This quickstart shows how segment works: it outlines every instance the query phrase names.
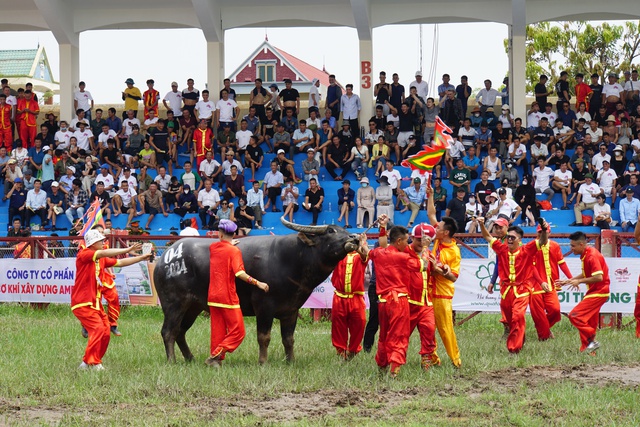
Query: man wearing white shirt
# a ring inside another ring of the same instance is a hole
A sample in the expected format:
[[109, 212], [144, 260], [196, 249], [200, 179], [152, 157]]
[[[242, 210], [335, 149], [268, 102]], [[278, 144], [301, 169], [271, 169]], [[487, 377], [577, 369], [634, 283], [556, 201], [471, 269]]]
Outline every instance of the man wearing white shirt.
[[418, 96], [425, 100], [427, 99], [429, 90], [428, 89], [428, 83], [422, 79], [422, 71], [418, 70], [415, 74], [415, 80], [409, 84], [409, 88], [416, 87], [417, 93]]
[[585, 210], [592, 210], [596, 203], [596, 196], [599, 194], [603, 194], [602, 190], [597, 184], [593, 182], [593, 175], [588, 172], [585, 176], [585, 182], [579, 187], [575, 207], [574, 205], [575, 222], [569, 225], [578, 226], [582, 226], [583, 224], [582, 216], [581, 212]]
[[549, 124], [552, 126], [554, 125], [557, 119], [557, 114], [552, 111], [553, 105], [553, 104], [548, 102], [544, 107], [544, 112], [540, 113], [540, 118], [547, 118]]
[[119, 135], [121, 139], [127, 139], [133, 132], [133, 126], [136, 125], [141, 128], [140, 120], [135, 117], [133, 110], [127, 110], [127, 118], [123, 121], [121, 134]]
[[131, 170], [129, 166], [125, 166], [117, 180], [117, 182], [121, 182], [124, 180], [128, 181], [129, 188], [133, 189], [137, 189], [138, 187], [138, 182], [135, 176], [133, 175]]
[[607, 152], [607, 148], [608, 148], [606, 144], [600, 144], [599, 149], [599, 153], [595, 154], [592, 159], [592, 165], [595, 171], [600, 171], [603, 167], [603, 163], [606, 161], [610, 163], [611, 157]]
[[102, 150], [108, 148], [107, 143], [108, 139], [114, 139], [116, 142], [116, 147], [120, 149], [120, 142], [116, 132], [108, 127], [110, 126], [105, 123], [102, 127], [102, 132], [98, 135], [98, 139], [97, 150]]
[[604, 160], [602, 169], [598, 171], [597, 176], [597, 181], [604, 194], [608, 197], [610, 196], [612, 197], [612, 201], [611, 205], [613, 206], [615, 202], [616, 198], [616, 181], [618, 177], [615, 171], [610, 168], [610, 163], [608, 160]]
[[602, 105], [606, 105], [606, 114], [609, 115], [614, 114], [616, 110], [616, 105], [619, 101], [625, 104], [624, 93], [624, 87], [618, 83], [618, 76], [614, 73], [610, 73], [608, 77], [608, 83], [603, 86], [602, 95]]
[[637, 106], [640, 102], [639, 98], [640, 94], [640, 82], [638, 79], [638, 71], [634, 69], [631, 73], [631, 79], [626, 81], [624, 88], [625, 92], [625, 96], [629, 112], [630, 111], [635, 112]]
[[550, 181], [554, 175], [554, 171], [550, 167], [546, 166], [545, 159], [544, 157], [538, 157], [538, 167], [534, 169], [533, 173], [533, 177], [535, 182], [534, 187], [537, 194], [541, 194], [543, 193], [547, 195], [547, 200], [550, 201], [555, 193], [551, 187], [550, 189]]
[[113, 189], [115, 182], [114, 178], [109, 172], [110, 169], [108, 163], [101, 164], [101, 172], [96, 178], [94, 182], [96, 185], [101, 182], [104, 184], [105, 189], [109, 194], [111, 198], [115, 195], [115, 191]]
[[488, 79], [484, 81], [485, 87], [479, 91], [476, 97], [476, 100], [480, 106], [483, 116], [486, 112], [487, 108], [494, 107], [495, 102], [497, 97], [499, 93], [496, 89], [492, 88], [492, 81]]
[[205, 155], [205, 159], [200, 163], [199, 172], [203, 181], [208, 178], [215, 182], [217, 176], [220, 172], [220, 163], [214, 159], [213, 152], [208, 150]]
[[209, 90], [202, 90], [202, 99], [197, 102], [195, 108], [197, 115], [198, 120], [203, 119], [207, 119], [209, 126], [211, 126], [213, 121], [213, 115], [216, 110], [216, 104], [209, 99]]
[[253, 209], [256, 223], [258, 229], [262, 229], [262, 215], [265, 213], [264, 198], [263, 192], [260, 188], [260, 184], [258, 180], [254, 180], [252, 187], [247, 193], [247, 205]]
[[499, 210], [498, 216], [501, 216], [508, 220], [511, 225], [520, 213], [522, 208], [512, 199], [507, 197], [507, 192], [505, 188], [501, 188], [498, 190], [499, 202], [498, 206]]
[[129, 182], [125, 179], [120, 181], [120, 188], [115, 194], [113, 198], [114, 216], [117, 216], [125, 210], [128, 215], [127, 222], [125, 228], [129, 227], [134, 215], [140, 214], [137, 210], [136, 200], [137, 198], [137, 193], [135, 189], [130, 186]]
[[541, 116], [540, 107], [538, 103], [534, 101], [531, 106], [531, 110], [529, 110], [527, 117], [527, 126], [528, 130], [532, 130], [538, 127]]
[[312, 81], [311, 86], [309, 90], [309, 102], [308, 104], [309, 114], [313, 111], [319, 112], [319, 108], [320, 104], [321, 96], [319, 92], [320, 81], [316, 77]]
[[151, 109], [146, 113], [148, 114], [148, 118], [144, 121], [142, 128], [142, 130], [148, 133], [152, 129], [156, 129], [159, 118], [155, 115], [155, 110]]
[[158, 174], [153, 181], [156, 182], [159, 190], [163, 193], [163, 196], [168, 192], [171, 181], [171, 176], [166, 173], [166, 169], [163, 165], [158, 168]]
[[[175, 81], [171, 83], [171, 91], [166, 94], [163, 99], [163, 104], [167, 110], [173, 111], [175, 119], [182, 116], [182, 106], [183, 102], [182, 97], [182, 92], [178, 90], [178, 85]], [[169, 104], [166, 103], [169, 102]]]
[[87, 153], [92, 150], [93, 144], [93, 137], [94, 139], [93, 133], [87, 127], [85, 122], [79, 122], [78, 125], [79, 128], [72, 134], [76, 139], [78, 148], [86, 151]]
[[403, 179], [399, 171], [395, 170], [393, 166], [393, 162], [386, 162], [386, 170], [381, 173], [381, 176], [386, 176], [388, 180], [390, 186], [395, 196], [399, 183]]
[[562, 210], [568, 210], [567, 200], [571, 193], [572, 172], [568, 168], [568, 163], [563, 161], [559, 166], [561, 167], [554, 172], [554, 177], [552, 182], [552, 186], [554, 190], [561, 192], [563, 201], [563, 205]]
[[32, 215], [38, 215], [41, 220], [41, 224], [43, 227], [47, 225], [47, 221], [46, 216], [48, 212], [46, 200], [47, 196], [45, 191], [41, 189], [41, 181], [37, 178], [34, 182], [34, 188], [28, 191], [25, 204], [26, 220], [26, 224], [29, 226]]
[[216, 109], [217, 111], [215, 119], [215, 126], [217, 130], [222, 128], [219, 126], [224, 126], [224, 124], [229, 123], [232, 129], [235, 130], [235, 122], [234, 117], [237, 117], [239, 114], [239, 108], [237, 104], [234, 100], [229, 98], [229, 94], [226, 89], [222, 89], [221, 93], [222, 97], [216, 104]]
[[209, 179], [205, 179], [204, 185], [204, 189], [199, 192], [197, 200], [199, 209], [199, 216], [201, 221], [202, 229], [208, 229], [213, 227], [216, 218], [215, 214], [217, 211], [220, 200], [219, 192], [212, 188], [212, 181]]
[[85, 90], [86, 85], [84, 81], [80, 81], [78, 86], [79, 90], [74, 93], [74, 109], [81, 109], [85, 111], [85, 117], [90, 123], [91, 119], [91, 111], [94, 106], [94, 101], [90, 92]]
[[278, 164], [276, 161], [272, 161], [270, 165], [271, 170], [265, 174], [263, 193], [267, 193], [268, 201], [263, 209], [266, 210], [272, 203], [272, 212], [281, 212], [276, 206], [277, 197], [281, 194], [284, 183], [284, 176], [278, 169]]
[[352, 134], [356, 136], [360, 136], [360, 130], [358, 120], [359, 112], [362, 108], [359, 96], [353, 93], [353, 84], [347, 84], [345, 88], [347, 92], [341, 96], [340, 107], [343, 114], [343, 120], [348, 120]]
[[55, 133], [54, 138], [57, 149], [64, 149], [70, 146], [70, 139], [73, 133], [68, 130], [68, 123], [65, 121], [60, 121], [60, 130]]
[[77, 109], [76, 112], [76, 116], [73, 120], [72, 118], [69, 128], [69, 130], [73, 132], [77, 130], [78, 128], [78, 123], [80, 122], [84, 122], [88, 128], [90, 122], [86, 119], [85, 115], [85, 111], [81, 109]]

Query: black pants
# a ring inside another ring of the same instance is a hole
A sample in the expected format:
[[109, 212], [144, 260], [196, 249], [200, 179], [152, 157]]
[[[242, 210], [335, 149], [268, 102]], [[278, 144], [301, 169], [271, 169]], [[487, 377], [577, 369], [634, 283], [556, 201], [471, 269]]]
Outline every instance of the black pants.
[[601, 221], [597, 221], [596, 225], [601, 229], [610, 229], [610, 226], [608, 222], [603, 220], [599, 220]]
[[350, 126], [351, 134], [355, 137], [353, 138], [360, 137], [360, 131], [359, 122], [357, 118], [353, 119], [348, 119]]
[[[199, 209], [198, 213], [203, 227], [206, 226], [210, 228], [212, 228], [216, 221], [216, 220], [215, 216], [206, 214], [210, 207], [206, 206], [205, 205], [204, 209]], [[218, 210], [214, 210], [215, 213]]]
[[267, 119], [266, 114], [265, 107], [266, 106], [262, 105], [255, 104], [250, 107], [254, 107], [256, 111], [256, 115], [257, 115], [259, 119], [261, 124], [267, 123]]
[[375, 336], [378, 330], [379, 325], [378, 314], [378, 307], [375, 281], [372, 281], [368, 289], [368, 294], [370, 303], [369, 318], [365, 330], [363, 342], [363, 347], [366, 352], [369, 352], [373, 346], [375, 340]]
[[271, 187], [267, 188], [267, 196], [270, 203], [271, 201], [272, 208], [276, 208], [276, 204], [277, 198], [281, 195], [282, 189], [281, 187]]
[[39, 216], [41, 221], [41, 225], [44, 226], [46, 223], [47, 209], [45, 208], [41, 208], [34, 211], [29, 210], [31, 209], [26, 208], [25, 210], [26, 214], [26, 219], [25, 217], [26, 222], [25, 226], [30, 226], [30, 222], [32, 217], [35, 215]]
[[319, 207], [321, 208], [316, 208], [316, 207], [312, 205], [310, 209], [307, 209], [303, 203], [303, 208], [307, 211], [312, 213], [312, 224], [315, 225], [317, 224], [318, 220], [318, 216], [319, 214], [322, 210], [322, 206]]
[[[351, 162], [348, 162], [342, 163], [342, 161], [337, 161], [338, 165], [342, 172], [340, 176], [344, 179], [349, 171], [351, 170]], [[334, 170], [338, 168], [329, 160], [326, 165], [326, 169], [333, 179], [334, 179], [338, 176]]]
[[183, 207], [179, 207], [175, 209], [174, 208], [174, 213], [175, 213], [181, 217], [183, 217], [188, 213], [196, 213], [198, 209], [194, 208], [190, 208], [188, 209]]
[[26, 209], [21, 211], [20, 211], [16, 208], [9, 207], [9, 217], [8, 222], [11, 226], [12, 225], [13, 219], [17, 216], [20, 220], [22, 225], [25, 226], [29, 226], [26, 224], [25, 217]]

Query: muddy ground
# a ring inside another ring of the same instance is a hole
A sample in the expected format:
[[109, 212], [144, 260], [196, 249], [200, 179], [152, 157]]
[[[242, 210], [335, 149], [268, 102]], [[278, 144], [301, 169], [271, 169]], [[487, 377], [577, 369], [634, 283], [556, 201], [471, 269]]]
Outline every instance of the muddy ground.
[[[411, 388], [399, 391], [384, 389], [373, 392], [334, 390], [327, 389], [314, 392], [294, 393], [285, 393], [263, 400], [245, 398], [233, 400], [223, 399], [210, 399], [194, 402], [183, 408], [155, 408], [159, 412], [167, 412], [167, 421], [170, 426], [171, 412], [183, 410], [194, 411], [214, 419], [222, 414], [240, 417], [252, 417], [270, 424], [291, 423], [301, 419], [311, 420], [332, 417], [347, 408], [366, 411], [367, 418], [386, 417], [391, 409], [427, 393], [433, 394], [434, 390]], [[603, 366], [581, 365], [570, 367], [551, 368], [544, 366], [539, 367], [513, 368], [485, 373], [467, 379], [465, 388], [446, 386], [435, 394], [443, 397], [464, 394], [471, 400], [480, 398], [483, 392], [493, 390], [507, 391], [525, 386], [532, 389], [545, 383], [562, 380], [570, 380], [579, 385], [599, 385], [618, 384], [625, 387], [640, 387], [640, 364], [623, 366], [612, 364]], [[88, 421], [107, 418], [110, 411], [136, 411], [142, 408], [132, 403], [95, 409], [89, 414], [86, 409], [70, 407], [28, 407], [18, 402], [0, 398], [0, 426], [25, 425], [58, 425], [66, 414]], [[457, 379], [466, 379], [463, 372]]]

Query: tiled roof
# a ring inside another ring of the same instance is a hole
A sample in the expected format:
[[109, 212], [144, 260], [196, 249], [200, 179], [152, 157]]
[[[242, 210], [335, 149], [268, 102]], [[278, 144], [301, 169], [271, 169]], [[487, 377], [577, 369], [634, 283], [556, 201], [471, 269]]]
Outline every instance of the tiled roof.
[[25, 49], [23, 50], [0, 50], [0, 76], [6, 77], [19, 76], [28, 76], [30, 73], [38, 51], [38, 49]]
[[288, 62], [296, 69], [309, 81], [310, 81], [314, 78], [318, 78], [322, 86], [329, 86], [329, 74], [325, 71], [321, 70], [294, 56], [274, 46], [278, 53], [284, 57], [287, 62]]

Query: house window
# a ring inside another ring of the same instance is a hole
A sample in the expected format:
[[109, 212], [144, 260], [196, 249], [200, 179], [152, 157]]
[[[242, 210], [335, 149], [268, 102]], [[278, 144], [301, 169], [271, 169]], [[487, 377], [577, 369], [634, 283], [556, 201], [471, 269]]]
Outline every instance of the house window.
[[262, 79], [263, 82], [271, 82], [275, 81], [275, 62], [263, 62], [256, 64], [256, 69], [257, 73], [256, 77]]

